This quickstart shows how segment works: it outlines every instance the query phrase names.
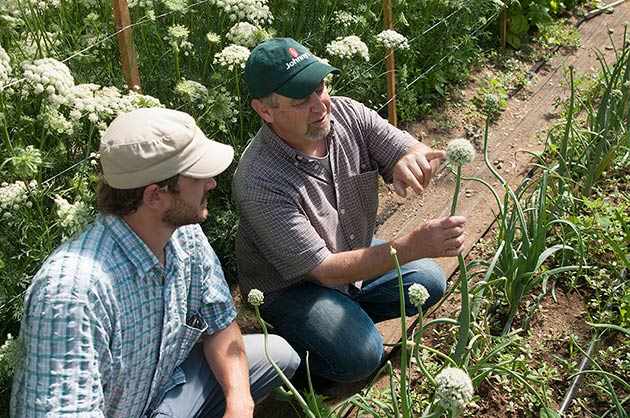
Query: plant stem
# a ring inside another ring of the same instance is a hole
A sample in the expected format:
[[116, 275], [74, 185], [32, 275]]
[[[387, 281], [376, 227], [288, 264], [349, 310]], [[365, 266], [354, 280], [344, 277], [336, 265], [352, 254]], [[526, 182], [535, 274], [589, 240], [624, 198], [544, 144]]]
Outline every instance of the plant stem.
[[[458, 365], [462, 366], [462, 356], [468, 341], [470, 326], [470, 311], [468, 285], [466, 265], [462, 254], [458, 254], [458, 260], [460, 275], [460, 279], [462, 306], [458, 320], [460, 324], [458, 340], [454, 354], [453, 359]], [[455, 191], [454, 194], [451, 209], [451, 216], [455, 216], [456, 210], [457, 200], [459, 193], [461, 181], [461, 165], [457, 166]]]
[[406, 318], [406, 299], [405, 299], [402, 275], [398, 258], [394, 252], [393, 256], [398, 276], [399, 290], [401, 321], [402, 334], [401, 359], [400, 398], [401, 396], [402, 418], [410, 418], [410, 412], [409, 399], [407, 385], [407, 357], [408, 352]]
[[280, 368], [271, 356], [268, 350], [268, 332], [264, 320], [261, 318], [258, 306], [254, 306], [256, 317], [258, 322], [261, 326], [264, 336], [264, 344], [265, 354], [267, 358], [280, 377], [283, 382], [288, 388], [306, 415], [310, 418], [316, 418], [303, 398], [298, 391], [284, 374]]

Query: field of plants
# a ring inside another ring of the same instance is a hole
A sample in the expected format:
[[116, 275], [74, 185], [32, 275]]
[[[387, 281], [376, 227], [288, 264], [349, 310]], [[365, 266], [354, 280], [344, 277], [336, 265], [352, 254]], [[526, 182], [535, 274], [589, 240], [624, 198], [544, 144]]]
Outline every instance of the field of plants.
[[[101, 132], [116, 115], [137, 107], [162, 106], [190, 112], [207, 135], [234, 146], [239, 155], [258, 126], [241, 78], [243, 65], [251, 48], [269, 36], [291, 36], [344, 72], [332, 81], [331, 92], [360, 100], [386, 117], [387, 99], [385, 59], [390, 48], [395, 49], [398, 117], [404, 123], [432, 113], [449, 92], [467, 81], [473, 68], [500, 47], [501, 22], [507, 18], [507, 45], [517, 49], [534, 29], [543, 34], [559, 14], [587, 2], [463, 0], [393, 1], [393, 31], [383, 31], [383, 2], [268, 0], [132, 0], [129, 7], [142, 86], [125, 86], [111, 4], [97, 0], [0, 0], [0, 416], [7, 416], [12, 372], [23, 354], [18, 339], [24, 291], [43, 260], [62, 241], [75, 234], [94, 218], [94, 192], [98, 177], [98, 144]], [[459, 259], [459, 278], [452, 291], [462, 301], [453, 317], [419, 318], [413, 328], [403, 321], [400, 329], [410, 333], [410, 343], [402, 344], [400, 364], [383, 370], [389, 377], [389, 389], [373, 388], [349, 398], [331, 412], [312, 394], [295, 396], [297, 407], [310, 416], [338, 416], [351, 405], [356, 416], [490, 416], [492, 398], [501, 398], [505, 416], [556, 416], [561, 397], [579, 376], [582, 390], [564, 411], [568, 416], [627, 417], [630, 409], [630, 287], [628, 280], [630, 145], [630, 51], [626, 42], [615, 47], [615, 62], [602, 61], [596, 74], [566, 74], [571, 98], [562, 104], [562, 120], [549, 130], [544, 154], [536, 156], [536, 172], [518, 187], [510, 187], [486, 157], [485, 164], [505, 190], [493, 194], [498, 209], [495, 235], [478, 250], [479, 259]], [[570, 333], [547, 353], [537, 352], [524, 338], [547, 302], [561, 293], [577, 295], [583, 306], [587, 339]], [[230, 199], [230, 171], [218, 177], [219, 187], [210, 197], [211, 213], [204, 227], [230, 278], [234, 272], [233, 240], [237, 217]], [[472, 104], [490, 122], [504, 107], [508, 94], [501, 84], [488, 84]], [[461, 164], [450, 160], [459, 184], [470, 182], [485, 188], [483, 180], [459, 176]], [[483, 138], [475, 144], [483, 156], [487, 148]], [[555, 42], [551, 34], [543, 40]]]

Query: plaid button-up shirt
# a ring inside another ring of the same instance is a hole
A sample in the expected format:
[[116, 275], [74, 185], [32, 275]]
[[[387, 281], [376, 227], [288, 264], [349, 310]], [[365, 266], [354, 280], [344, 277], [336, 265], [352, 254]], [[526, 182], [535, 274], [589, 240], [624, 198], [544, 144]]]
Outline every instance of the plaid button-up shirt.
[[[211, 334], [229, 325], [235, 317], [236, 311], [219, 262], [199, 225], [184, 226], [176, 230], [167, 245], [165, 266], [161, 265], [149, 249], [120, 217], [99, 217], [81, 235], [63, 244], [49, 257], [35, 277], [25, 297], [25, 310], [20, 335], [26, 350], [25, 363], [15, 372], [11, 405], [12, 417], [52, 416], [119, 417], [139, 417], [158, 404], [166, 391], [185, 380], [183, 372], [179, 367], [203, 332]], [[194, 313], [202, 318], [196, 328], [186, 325]]]
[[247, 295], [252, 288], [257, 288], [273, 298], [273, 292], [308, 279], [306, 274], [331, 254], [370, 246], [375, 228], [378, 200], [378, 179], [380, 174], [386, 182], [392, 182], [393, 168], [409, 147], [419, 142], [409, 134], [395, 128], [375, 112], [350, 98], [332, 97], [331, 132], [327, 138], [328, 153], [333, 176], [331, 180], [316, 158], [309, 158], [290, 147], [265, 123], [242, 155], [233, 180], [233, 194], [240, 217], [236, 241], [236, 249], [239, 283], [242, 294]]

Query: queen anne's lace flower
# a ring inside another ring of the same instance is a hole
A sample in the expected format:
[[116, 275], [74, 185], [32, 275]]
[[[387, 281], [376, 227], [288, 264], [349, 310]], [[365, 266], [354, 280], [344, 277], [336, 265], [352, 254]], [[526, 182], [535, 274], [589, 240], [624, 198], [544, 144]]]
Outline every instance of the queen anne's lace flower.
[[22, 364], [25, 357], [25, 349], [20, 338], [15, 338], [9, 333], [5, 342], [0, 348], [0, 378], [9, 378], [12, 376], [15, 369]]
[[467, 140], [463, 138], [459, 138], [453, 140], [448, 144], [446, 152], [447, 156], [453, 165], [463, 165], [468, 163], [472, 161], [475, 157], [475, 153], [474, 146]]
[[459, 413], [472, 399], [474, 391], [471, 380], [467, 373], [463, 370], [458, 368], [445, 368], [436, 376], [435, 380], [437, 384], [436, 393], [441, 405], [455, 414]]
[[188, 4], [188, 0], [162, 0], [162, 5], [163, 3], [165, 7], [171, 11], [182, 11], [186, 8]]
[[167, 28], [167, 34], [165, 38], [171, 45], [174, 49], [179, 50], [186, 51], [191, 51], [193, 47], [192, 43], [188, 41], [189, 29], [185, 26], [176, 24]]
[[329, 43], [326, 48], [326, 52], [331, 55], [343, 58], [350, 58], [357, 56], [369, 62], [369, 53], [367, 45], [357, 36], [353, 35], [351, 36], [339, 38]]
[[383, 31], [376, 36], [376, 42], [386, 48], [391, 48], [398, 49], [402, 50], [409, 49], [408, 39], [401, 34], [393, 30], [388, 30]]
[[27, 201], [29, 194], [29, 189], [33, 190], [37, 188], [37, 182], [33, 180], [27, 185], [22, 181], [17, 181], [14, 183], [1, 182], [0, 187], [0, 209], [1, 219], [5, 220], [13, 217], [14, 212], [20, 209], [21, 205], [31, 206]]
[[6, 85], [10, 77], [12, 70], [10, 63], [10, 58], [4, 49], [0, 45], [0, 92], [2, 92], [4, 85]]
[[90, 209], [83, 201], [78, 201], [72, 204], [62, 197], [57, 195], [53, 198], [58, 207], [57, 214], [61, 225], [64, 229], [64, 238], [70, 237], [83, 230], [92, 219], [92, 214]]
[[214, 63], [227, 68], [231, 71], [238, 67], [243, 68], [245, 67], [245, 64], [250, 54], [250, 50], [244, 46], [236, 45], [229, 45], [219, 52], [214, 55]]
[[263, 292], [257, 289], [251, 289], [248, 295], [248, 303], [252, 305], [253, 306], [259, 306], [264, 303], [264, 296]]
[[411, 303], [415, 306], [420, 309], [429, 298], [429, 293], [427, 289], [422, 285], [418, 283], [414, 283], [409, 287], [408, 292]]
[[236, 45], [241, 45], [250, 48], [254, 47], [264, 39], [268, 38], [268, 35], [260, 28], [247, 22], [239, 22], [230, 29], [226, 35], [227, 40]]
[[359, 21], [359, 17], [352, 14], [346, 11], [342, 11], [337, 13], [332, 17], [332, 21], [335, 25], [340, 26], [347, 28], [354, 24], [355, 24]]
[[270, 24], [273, 20], [273, 16], [267, 4], [267, 0], [213, 0], [214, 4], [223, 9], [232, 21], [237, 21], [246, 20], [252, 23], [262, 25], [266, 23]]
[[[65, 64], [60, 62], [53, 58], [36, 59], [32, 62], [24, 62], [22, 66], [26, 83], [29, 89], [37, 94], [45, 92], [49, 97], [49, 102], [57, 107], [65, 102], [65, 95], [70, 88], [74, 85], [74, 79], [69, 69]], [[22, 93], [28, 95], [28, 90]]]
[[31, 145], [27, 145], [26, 147], [19, 147], [21, 146], [14, 147], [14, 156], [4, 161], [9, 161], [13, 167], [14, 171], [25, 176], [32, 176], [36, 174], [43, 163], [42, 154], [40, 150]]
[[151, 107], [152, 105], [135, 104], [136, 99], [141, 96], [144, 102], [150, 102], [156, 106], [152, 107], [161, 107], [159, 100], [147, 95], [140, 95], [133, 93], [123, 96], [118, 88], [112, 86], [102, 87], [96, 84], [82, 84], [72, 87], [66, 96], [66, 106], [70, 109], [69, 114], [70, 118], [75, 122], [86, 116], [91, 122], [96, 123], [107, 121], [122, 113], [125, 113], [139, 107]]
[[175, 92], [188, 100], [194, 100], [208, 96], [208, 90], [205, 86], [198, 82], [191, 80], [181, 80], [175, 87]]

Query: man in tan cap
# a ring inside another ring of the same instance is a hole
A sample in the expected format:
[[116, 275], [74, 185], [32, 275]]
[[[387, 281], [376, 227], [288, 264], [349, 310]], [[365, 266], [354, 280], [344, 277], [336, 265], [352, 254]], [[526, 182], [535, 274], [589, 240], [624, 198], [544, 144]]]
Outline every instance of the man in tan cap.
[[[20, 335], [26, 351], [25, 361], [14, 376], [11, 409], [12, 416], [19, 417], [74, 415], [120, 417], [253, 417], [254, 402], [282, 383], [264, 355], [263, 335], [242, 335], [235, 320], [236, 310], [218, 259], [198, 223], [206, 219], [208, 192], [216, 186], [215, 177], [229, 166], [233, 157], [233, 148], [206, 138], [189, 115], [173, 110], [152, 108], [136, 110], [116, 118], [104, 134], [101, 144], [102, 183], [98, 193], [99, 216], [83, 233], [61, 245], [45, 262], [26, 293], [24, 315]], [[271, 335], [270, 348], [273, 357], [287, 375], [291, 376], [299, 365], [299, 357], [283, 339]]]

